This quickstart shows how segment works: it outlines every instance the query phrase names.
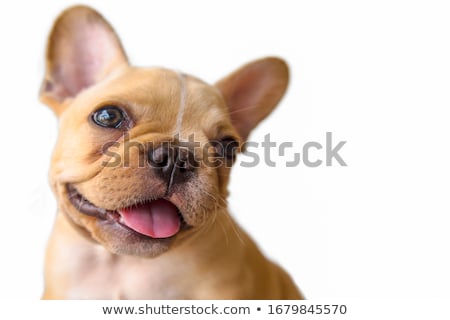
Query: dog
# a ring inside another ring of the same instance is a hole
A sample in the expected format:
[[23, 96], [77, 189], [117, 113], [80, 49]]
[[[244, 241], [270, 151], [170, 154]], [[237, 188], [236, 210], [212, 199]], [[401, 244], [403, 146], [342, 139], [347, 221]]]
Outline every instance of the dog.
[[303, 299], [302, 294], [289, 276], [281, 267], [264, 257], [257, 246], [229, 215], [226, 201], [230, 168], [252, 129], [272, 111], [285, 93], [288, 83], [288, 66], [283, 60], [273, 57], [264, 58], [245, 65], [212, 86], [192, 76], [162, 68], [139, 68], [130, 66], [118, 36], [108, 22], [97, 11], [85, 6], [75, 6], [66, 10], [57, 18], [49, 37], [46, 56], [46, 70], [40, 93], [40, 100], [50, 107], [58, 117], [60, 131], [52, 157], [49, 175], [50, 183], [58, 203], [58, 211], [48, 243], [45, 261], [45, 281], [43, 299]]

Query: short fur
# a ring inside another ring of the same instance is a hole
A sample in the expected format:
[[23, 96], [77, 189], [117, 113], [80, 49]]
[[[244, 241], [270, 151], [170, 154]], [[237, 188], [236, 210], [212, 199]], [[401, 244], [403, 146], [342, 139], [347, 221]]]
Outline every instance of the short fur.
[[[58, 201], [58, 212], [46, 255], [44, 299], [301, 299], [301, 294], [287, 273], [274, 263], [265, 258], [251, 239], [233, 220], [228, 212], [226, 203], [229, 168], [223, 164], [219, 167], [201, 166], [190, 180], [168, 191], [167, 184], [150, 167], [138, 165], [143, 153], [139, 148], [129, 148], [129, 166], [105, 166], [112, 149], [121, 155], [127, 143], [156, 144], [176, 138], [182, 140], [194, 134], [195, 140], [203, 146], [212, 140], [230, 137], [242, 143], [254, 127], [272, 111], [284, 94], [288, 83], [288, 66], [279, 58], [265, 58], [246, 65], [212, 86], [194, 77], [162, 68], [138, 68], [130, 66], [118, 37], [105, 19], [93, 9], [83, 6], [76, 6], [64, 11], [56, 21], [49, 38], [45, 79], [41, 91], [41, 100], [51, 108], [59, 118], [60, 132], [53, 155], [50, 172], [51, 186]], [[82, 213], [70, 200], [69, 184], [94, 205], [105, 210], [117, 210], [143, 201], [164, 197], [178, 208], [189, 228], [167, 239], [157, 239], [141, 236], [115, 222], [107, 221]], [[124, 109], [131, 116], [127, 130], [103, 128], [92, 123], [91, 114], [104, 105], [115, 105]], [[180, 104], [183, 99], [184, 116], [180, 117]]]

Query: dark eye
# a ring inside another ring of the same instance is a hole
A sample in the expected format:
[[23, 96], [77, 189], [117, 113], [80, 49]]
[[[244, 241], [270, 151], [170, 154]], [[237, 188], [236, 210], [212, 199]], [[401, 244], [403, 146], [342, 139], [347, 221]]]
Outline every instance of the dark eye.
[[239, 142], [234, 139], [235, 138], [229, 137], [225, 137], [221, 139], [220, 139], [215, 146], [216, 148], [216, 152], [218, 157], [223, 158], [227, 160], [234, 160], [239, 149]]
[[102, 127], [111, 128], [119, 128], [123, 123], [125, 118], [124, 113], [121, 109], [115, 106], [106, 106], [99, 109], [92, 114], [92, 119], [94, 123]]

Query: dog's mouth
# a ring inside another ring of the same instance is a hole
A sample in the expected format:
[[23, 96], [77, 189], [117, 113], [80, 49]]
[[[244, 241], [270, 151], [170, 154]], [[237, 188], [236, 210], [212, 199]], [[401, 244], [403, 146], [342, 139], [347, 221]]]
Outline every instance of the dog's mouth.
[[162, 198], [154, 200], [149, 200], [131, 205], [125, 208], [114, 210], [109, 210], [102, 208], [96, 206], [88, 200], [73, 186], [69, 184], [67, 188], [68, 197], [73, 206], [80, 212], [84, 214], [104, 220], [108, 220], [119, 224], [129, 230], [154, 239], [161, 239], [173, 237], [182, 230], [189, 228], [178, 208], [173, 203], [166, 199]]

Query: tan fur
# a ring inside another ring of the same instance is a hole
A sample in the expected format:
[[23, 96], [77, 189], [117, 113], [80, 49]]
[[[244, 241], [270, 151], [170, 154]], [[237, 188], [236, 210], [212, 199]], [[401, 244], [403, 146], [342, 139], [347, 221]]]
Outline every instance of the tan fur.
[[[170, 140], [176, 135], [183, 141], [192, 133], [201, 146], [218, 137], [230, 136], [242, 142], [246, 139], [251, 129], [270, 113], [284, 94], [288, 80], [288, 68], [282, 60], [275, 58], [262, 59], [243, 67], [212, 86], [192, 77], [161, 68], [137, 68], [129, 66], [119, 40], [110, 26], [99, 14], [87, 7], [79, 6], [67, 10], [58, 19], [50, 36], [47, 57], [47, 72], [41, 91], [41, 100], [52, 108], [59, 117], [60, 133], [53, 156], [50, 174], [51, 185], [58, 201], [58, 212], [46, 255], [44, 299], [300, 299], [302, 296], [286, 272], [263, 256], [252, 240], [232, 219], [227, 210], [226, 200], [229, 169], [223, 165], [217, 168], [201, 165], [194, 178], [170, 194], [169, 200], [178, 207], [191, 229], [182, 231], [171, 239], [147, 240], [132, 244], [126, 234], [114, 225], [106, 225], [97, 218], [83, 214], [70, 203], [66, 185], [71, 184], [92, 203], [101, 208], [115, 210], [132, 205], [142, 200], [164, 197], [167, 185], [155, 176], [152, 170], [140, 164], [141, 149], [129, 148], [129, 164], [111, 167], [105, 166], [112, 159], [105, 154], [104, 145], [117, 141], [110, 149], [123, 156], [127, 145], [153, 143]], [[104, 105], [118, 105], [132, 115], [132, 123], [127, 131], [97, 127], [89, 121], [91, 113]], [[179, 116], [181, 99], [185, 99], [184, 114], [180, 123]], [[195, 157], [202, 159], [200, 151]]]

